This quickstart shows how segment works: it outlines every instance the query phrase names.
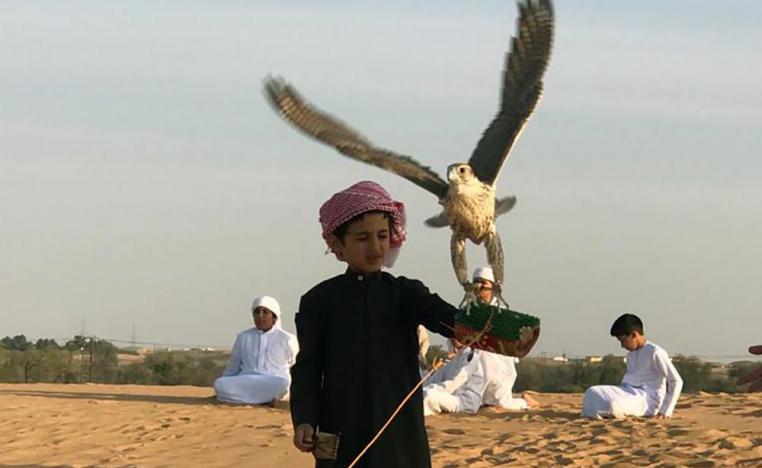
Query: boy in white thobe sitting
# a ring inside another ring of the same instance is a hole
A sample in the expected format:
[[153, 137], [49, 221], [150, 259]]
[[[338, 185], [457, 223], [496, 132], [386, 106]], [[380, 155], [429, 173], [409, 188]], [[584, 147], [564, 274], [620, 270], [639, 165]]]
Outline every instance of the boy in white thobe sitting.
[[298, 345], [295, 337], [282, 329], [279, 322], [280, 308], [278, 302], [270, 296], [263, 296], [255, 299], [252, 305], [252, 311], [255, 327], [239, 333], [235, 340], [229, 361], [221, 377], [215, 380], [214, 389], [218, 400], [229, 403], [248, 404], [260, 404], [271, 403], [282, 398], [287, 394], [291, 379], [289, 371], [298, 351]]
[[628, 416], [666, 418], [671, 417], [683, 386], [683, 382], [665, 350], [645, 339], [642, 322], [636, 315], [625, 314], [616, 319], [609, 332], [620, 341], [622, 347], [628, 350], [627, 361], [627, 370], [620, 386], [601, 385], [590, 387], [584, 396], [582, 416], [592, 418], [610, 417], [621, 418]]
[[484, 371], [481, 360], [475, 352], [452, 338], [451, 342], [455, 348], [456, 353], [450, 361], [432, 375], [423, 389], [424, 399], [424, 415], [428, 416], [433, 414], [445, 412], [457, 412], [476, 413], [482, 404], [482, 397], [485, 386]]

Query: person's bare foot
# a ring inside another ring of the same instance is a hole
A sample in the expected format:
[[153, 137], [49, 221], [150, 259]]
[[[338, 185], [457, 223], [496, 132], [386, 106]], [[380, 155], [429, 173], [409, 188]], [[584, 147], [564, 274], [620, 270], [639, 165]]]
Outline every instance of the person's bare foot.
[[277, 409], [286, 409], [286, 410], [290, 408], [290, 405], [289, 400], [277, 399], [273, 399], [272, 404], [271, 402], [271, 407]]
[[528, 408], [532, 409], [533, 408], [539, 408], [540, 404], [537, 400], [533, 398], [529, 392], [522, 392], [522, 397], [527, 403]]

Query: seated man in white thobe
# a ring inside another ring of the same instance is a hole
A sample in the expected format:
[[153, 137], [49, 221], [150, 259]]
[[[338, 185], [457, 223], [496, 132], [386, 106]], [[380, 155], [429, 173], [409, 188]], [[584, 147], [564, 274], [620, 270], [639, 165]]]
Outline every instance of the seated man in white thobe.
[[252, 311], [255, 327], [239, 333], [235, 340], [229, 361], [221, 377], [215, 380], [214, 388], [217, 399], [224, 402], [243, 404], [269, 404], [282, 398], [287, 394], [291, 379], [289, 369], [294, 362], [298, 349], [296, 337], [283, 330], [278, 319], [281, 313], [278, 302], [270, 296], [263, 296], [255, 299], [252, 305]]
[[592, 418], [612, 417], [623, 418], [628, 416], [666, 418], [671, 417], [682, 389], [683, 382], [665, 350], [651, 342], [647, 341], [644, 335], [642, 322], [636, 315], [625, 314], [616, 319], [609, 332], [620, 341], [621, 346], [629, 351], [627, 358], [627, 369], [620, 386], [601, 385], [590, 387], [584, 395], [582, 416]]
[[485, 385], [484, 374], [481, 360], [474, 350], [464, 346], [456, 340], [450, 339], [456, 351], [452, 359], [446, 364], [435, 372], [423, 388], [424, 400], [424, 415], [428, 416], [433, 414], [445, 412], [455, 412], [476, 413], [482, 404], [482, 397]]
[[[517, 358], [509, 356], [505, 356], [480, 350], [476, 352], [482, 361], [485, 380], [485, 390], [483, 396], [483, 405], [500, 407], [509, 410], [521, 410], [538, 407], [539, 403], [526, 393], [522, 394], [522, 398], [514, 398], [512, 392], [517, 376], [516, 368]], [[476, 269], [473, 273], [472, 279], [478, 301], [482, 303], [498, 305], [497, 298], [493, 295], [494, 281], [494, 275], [491, 267], [482, 267]]]

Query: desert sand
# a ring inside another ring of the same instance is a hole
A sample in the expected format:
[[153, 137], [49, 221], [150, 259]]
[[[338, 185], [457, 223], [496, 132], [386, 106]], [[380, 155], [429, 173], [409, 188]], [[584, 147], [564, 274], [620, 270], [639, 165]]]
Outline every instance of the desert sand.
[[[0, 467], [36, 466], [173, 467], [199, 466], [208, 467], [248, 466], [253, 467], [312, 467], [311, 456], [300, 453], [291, 444], [291, 426], [288, 410], [280, 408], [222, 405], [212, 400], [210, 388], [141, 386], [28, 384], [0, 384]], [[580, 419], [581, 394], [535, 394], [543, 408], [525, 413], [508, 413], [486, 408], [475, 415], [439, 415], [427, 419], [434, 467], [541, 466], [578, 465], [637, 466], [762, 466], [762, 394], [683, 395], [672, 420], [635, 419], [612, 421]]]

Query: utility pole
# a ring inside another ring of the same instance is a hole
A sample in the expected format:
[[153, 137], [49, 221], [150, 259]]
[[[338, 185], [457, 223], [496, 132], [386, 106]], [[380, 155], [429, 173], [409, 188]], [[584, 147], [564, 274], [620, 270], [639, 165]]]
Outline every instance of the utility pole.
[[92, 373], [94, 356], [95, 344], [95, 337], [91, 337], [90, 340], [90, 350], [89, 363], [88, 382], [92, 382]]
[[85, 368], [84, 351], [85, 350], [84, 346], [80, 346], [79, 351], [80, 349], [80, 375], [79, 382], [82, 383], [84, 379]]
[[137, 338], [135, 322], [133, 320], [132, 327], [131, 338], [130, 343], [131, 349], [132, 347], [135, 351], [137, 348]]

